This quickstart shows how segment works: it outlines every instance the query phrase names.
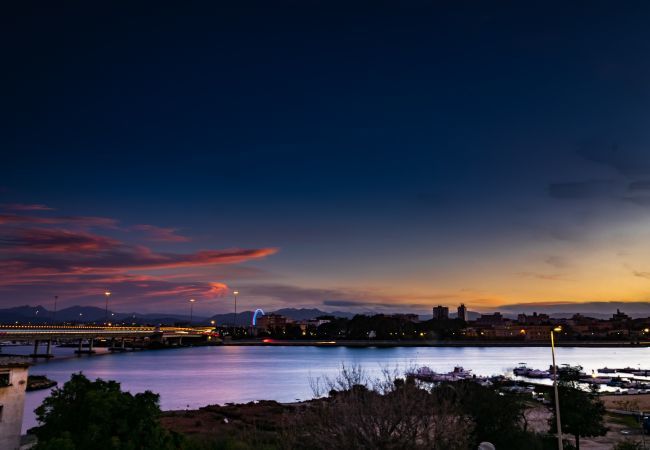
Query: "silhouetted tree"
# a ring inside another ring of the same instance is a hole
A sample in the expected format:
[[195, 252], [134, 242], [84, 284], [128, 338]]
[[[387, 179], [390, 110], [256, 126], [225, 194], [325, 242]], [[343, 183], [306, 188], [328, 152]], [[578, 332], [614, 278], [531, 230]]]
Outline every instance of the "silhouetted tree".
[[120, 384], [114, 381], [90, 380], [80, 373], [72, 375], [71, 379], [60, 388], [55, 389], [35, 411], [40, 425], [34, 431], [38, 439], [37, 450], [84, 450], [88, 449], [101, 450], [171, 450], [179, 447], [179, 440], [160, 427], [159, 420], [160, 411], [158, 403], [159, 396], [149, 391], [134, 395], [121, 391]]
[[[573, 435], [575, 439], [575, 448], [579, 450], [580, 446], [580, 437], [602, 436], [608, 431], [604, 424], [605, 406], [594, 391], [584, 391], [577, 385], [583, 367], [577, 366], [567, 366], [558, 371], [558, 389], [560, 404], [560, 413], [562, 432]], [[549, 421], [552, 433], [557, 433], [556, 414], [555, 408]], [[553, 391], [551, 404], [555, 405]]]
[[[320, 450], [330, 449], [439, 450], [464, 450], [468, 447], [472, 423], [447, 401], [435, 402], [429, 392], [410, 381], [397, 381], [390, 375], [381, 380], [369, 380], [359, 368], [344, 368], [335, 380], [327, 380], [322, 387], [323, 391], [330, 393], [328, 398], [306, 405], [287, 418], [282, 443], [286, 449], [305, 448]], [[319, 395], [319, 388], [314, 391]]]

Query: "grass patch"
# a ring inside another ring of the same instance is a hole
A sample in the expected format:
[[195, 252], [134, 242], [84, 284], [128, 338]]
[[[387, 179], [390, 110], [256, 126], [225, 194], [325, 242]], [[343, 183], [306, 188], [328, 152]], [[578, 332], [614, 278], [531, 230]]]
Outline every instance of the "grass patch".
[[636, 417], [629, 415], [622, 415], [611, 413], [606, 413], [606, 420], [612, 423], [617, 424], [624, 426], [628, 428], [640, 428], [640, 424]]

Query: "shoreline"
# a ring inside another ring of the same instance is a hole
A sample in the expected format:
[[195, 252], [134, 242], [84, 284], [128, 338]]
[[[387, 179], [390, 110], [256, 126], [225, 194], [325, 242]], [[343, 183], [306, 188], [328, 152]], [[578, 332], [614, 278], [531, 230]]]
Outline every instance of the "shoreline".
[[[539, 341], [523, 342], [483, 341], [384, 341], [349, 340], [328, 341], [324, 340], [278, 340], [274, 339], [266, 342], [258, 340], [246, 340], [224, 341], [223, 345], [228, 346], [304, 346], [327, 347], [352, 347], [365, 348], [378, 347], [382, 348], [397, 347], [550, 347], [550, 342]], [[635, 343], [624, 341], [601, 342], [597, 341], [571, 341], [569, 342], [556, 342], [555, 347], [611, 348], [650, 348], [650, 341]]]

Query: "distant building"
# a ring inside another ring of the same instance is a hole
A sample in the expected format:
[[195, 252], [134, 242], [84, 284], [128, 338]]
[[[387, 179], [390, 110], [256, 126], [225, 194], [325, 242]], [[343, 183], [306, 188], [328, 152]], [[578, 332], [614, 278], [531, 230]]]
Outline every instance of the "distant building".
[[257, 318], [256, 323], [256, 328], [265, 330], [269, 330], [279, 328], [283, 328], [288, 324], [288, 319], [284, 316], [278, 314], [270, 313], [263, 316]]
[[449, 308], [444, 306], [439, 305], [433, 308], [433, 319], [436, 320], [445, 320], [449, 318]]
[[29, 365], [26, 359], [15, 357], [0, 357], [0, 449], [7, 450], [18, 450], [20, 445], [22, 422], [24, 407], [25, 393], [27, 384], [28, 370]]
[[630, 320], [630, 317], [626, 314], [617, 309], [616, 313], [613, 315], [611, 320], [614, 321], [626, 321]]
[[545, 325], [536, 324], [532, 325], [528, 325], [524, 327], [519, 332], [524, 336], [526, 340], [532, 340], [545, 341], [549, 339], [552, 328], [553, 330], [553, 325]]
[[460, 319], [468, 323], [469, 319], [468, 311], [465, 305], [461, 303], [459, 307], [457, 309], [457, 315], [458, 319]]
[[302, 320], [295, 323], [300, 327], [302, 331], [306, 331], [310, 328], [318, 329], [317, 328], [322, 325], [330, 322], [330, 320], [314, 319], [309, 319], [307, 320]]
[[505, 320], [501, 313], [497, 312], [491, 314], [484, 314], [479, 317], [476, 321], [477, 325], [489, 326], [502, 325]]
[[534, 311], [532, 317], [525, 314], [519, 314], [517, 320], [518, 323], [523, 324], [539, 325], [547, 323], [550, 321], [550, 316], [546, 314], [539, 314]]

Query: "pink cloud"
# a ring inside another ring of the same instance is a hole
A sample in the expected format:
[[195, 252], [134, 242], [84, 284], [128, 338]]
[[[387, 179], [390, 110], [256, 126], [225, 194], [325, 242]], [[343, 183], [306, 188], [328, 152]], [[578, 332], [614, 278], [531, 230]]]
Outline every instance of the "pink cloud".
[[177, 234], [177, 229], [160, 227], [146, 224], [132, 226], [130, 229], [133, 230], [145, 232], [149, 241], [162, 242], [187, 242], [191, 240], [188, 237]]
[[102, 217], [84, 216], [43, 217], [23, 215], [13, 214], [0, 214], [0, 225], [16, 225], [29, 224], [52, 225], [64, 225], [73, 226], [81, 228], [106, 228], [113, 229], [117, 228], [118, 221], [114, 219]]
[[27, 204], [13, 203], [11, 204], [0, 204], [0, 208], [8, 210], [19, 211], [47, 211], [54, 210], [54, 208], [49, 207], [43, 204]]
[[0, 252], [4, 249], [16, 253], [33, 252], [78, 253], [96, 252], [118, 247], [121, 243], [117, 240], [93, 234], [82, 232], [73, 232], [65, 230], [42, 228], [30, 228], [26, 229], [19, 229], [14, 231], [8, 235], [2, 236], [0, 243]]
[[[188, 237], [179, 235], [175, 229], [142, 224], [129, 227], [120, 226], [117, 220], [105, 217], [73, 216], [45, 217], [17, 214], [0, 214], [0, 290], [2, 297], [13, 301], [48, 298], [55, 293], [65, 298], [93, 301], [108, 287], [115, 293], [112, 303], [148, 308], [141, 302], [148, 299], [155, 304], [177, 305], [179, 300], [191, 297], [206, 300], [221, 297], [228, 291], [228, 285], [219, 281], [207, 281], [218, 273], [228, 274], [232, 278], [257, 276], [254, 268], [237, 267], [233, 265], [264, 258], [277, 252], [276, 248], [248, 248], [206, 249], [182, 253], [162, 252], [145, 245], [136, 245], [113, 236], [121, 233], [130, 234], [137, 233], [147, 241], [168, 242], [188, 242]], [[110, 230], [111, 236], [98, 233], [93, 229]], [[232, 268], [215, 270], [216, 266]]]

